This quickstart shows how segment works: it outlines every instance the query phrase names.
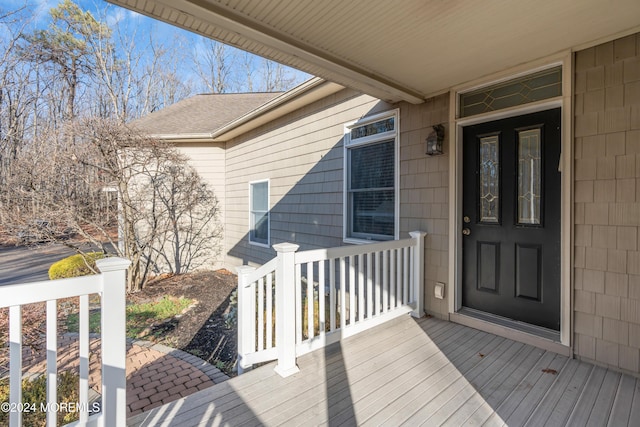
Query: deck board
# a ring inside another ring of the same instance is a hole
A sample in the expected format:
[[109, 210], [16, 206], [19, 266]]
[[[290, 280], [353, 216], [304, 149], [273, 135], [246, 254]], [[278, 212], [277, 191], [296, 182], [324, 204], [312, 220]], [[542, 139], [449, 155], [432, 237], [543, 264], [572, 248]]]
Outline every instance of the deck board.
[[539, 361], [543, 353], [542, 351], [537, 351], [532, 347], [528, 345], [522, 348], [522, 353], [525, 357], [524, 360], [515, 359], [513, 364], [505, 366], [502, 373], [505, 378], [496, 378], [495, 384], [489, 384], [484, 388], [484, 392], [482, 397], [483, 403], [462, 425], [482, 425], [492, 416], [493, 410], [505, 401], [511, 392], [524, 378], [528, 373]]
[[634, 395], [629, 419], [632, 420], [639, 420], [640, 418], [640, 380], [636, 380]]
[[[392, 366], [384, 370], [398, 373], [386, 383], [385, 394], [377, 393], [375, 383], [379, 384], [376, 372], [369, 376], [372, 384], [369, 389], [373, 392], [364, 395], [358, 401], [354, 402], [354, 410], [351, 416], [363, 422], [382, 408], [387, 409], [392, 401], [406, 397], [412, 389], [427, 378], [432, 378], [432, 381], [436, 381], [438, 377], [433, 375], [437, 373], [443, 374], [442, 369], [447, 367], [447, 359], [433, 343], [418, 341], [420, 352], [424, 359], [413, 367], [404, 365], [396, 367]], [[461, 331], [450, 330], [450, 336], [445, 336], [442, 341], [446, 348], [452, 349], [460, 347], [460, 343], [469, 338], [470, 335], [460, 334]], [[335, 417], [336, 425], [350, 420], [343, 416]], [[415, 375], [419, 371], [422, 375]]]
[[[428, 375], [419, 375], [414, 377], [415, 386], [400, 393], [393, 401], [383, 405], [378, 405], [374, 416], [363, 421], [365, 425], [379, 425], [387, 421], [391, 425], [395, 425], [411, 415], [423, 405], [431, 407], [439, 403], [438, 394], [443, 393], [461, 376], [461, 369], [454, 366], [456, 361], [462, 365], [474, 360], [476, 356], [474, 351], [470, 351], [467, 346], [462, 343], [448, 354], [443, 354], [445, 358], [444, 370], [438, 367], [434, 373], [432, 369], [427, 371]], [[469, 344], [483, 341], [479, 339], [466, 341]]]
[[425, 405], [408, 419], [406, 421], [412, 424], [419, 424], [424, 422], [430, 425], [439, 425], [445, 422], [452, 414], [456, 414], [468, 399], [472, 396], [475, 391], [474, 384], [479, 384], [488, 377], [493, 377], [499, 368], [500, 364], [506, 363], [523, 344], [517, 343], [509, 340], [505, 340], [495, 349], [499, 355], [496, 359], [485, 356], [475, 355], [466, 361], [473, 365], [467, 370], [460, 370], [461, 376], [454, 382], [455, 387], [449, 387], [446, 392], [438, 395], [437, 399], [433, 400], [442, 402], [442, 406], [436, 408], [430, 405]]
[[[628, 424], [630, 420], [636, 382], [633, 378], [626, 376], [622, 376], [615, 397], [609, 420], [608, 425], [612, 426]], [[635, 420], [639, 420], [637, 417]]]
[[600, 389], [604, 380], [606, 373], [606, 369], [601, 367], [595, 367], [589, 376], [575, 407], [569, 419], [569, 423], [573, 425], [586, 425], [588, 421]]
[[599, 426], [606, 425], [612, 410], [612, 408], [620, 380], [621, 374], [611, 371], [607, 371], [593, 407], [588, 421], [586, 426]]
[[560, 402], [562, 402], [562, 397], [575, 375], [580, 363], [574, 360], [569, 360], [564, 370], [558, 374], [558, 378], [552, 388], [550, 388], [548, 392], [529, 418], [527, 424], [534, 426], [537, 425], [548, 425], [547, 422]]
[[571, 364], [577, 363], [578, 367], [575, 372], [566, 388], [558, 399], [558, 403], [550, 414], [547, 425], [565, 425], [571, 414], [575, 405], [579, 398], [582, 390], [585, 385], [588, 378], [594, 368], [594, 366], [590, 364], [576, 361], [570, 361]]
[[399, 318], [325, 348], [297, 358], [301, 372], [283, 379], [273, 372], [274, 363], [258, 368], [218, 385], [129, 419], [128, 426], [170, 426], [231, 425], [235, 426], [380, 425], [488, 425], [529, 426], [546, 425], [631, 425], [640, 418], [640, 381], [636, 378], [460, 325], [432, 318], [416, 320], [408, 316]]

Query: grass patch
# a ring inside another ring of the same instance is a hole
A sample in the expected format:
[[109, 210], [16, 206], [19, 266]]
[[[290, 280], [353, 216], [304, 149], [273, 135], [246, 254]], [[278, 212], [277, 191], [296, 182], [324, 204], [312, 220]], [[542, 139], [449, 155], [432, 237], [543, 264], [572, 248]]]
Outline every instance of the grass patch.
[[[177, 298], [164, 296], [162, 300], [139, 304], [131, 304], [126, 307], [126, 333], [128, 338], [140, 338], [146, 336], [153, 335], [152, 326], [164, 323], [172, 319], [181, 313], [196, 301], [186, 298]], [[89, 328], [91, 333], [99, 333], [101, 324], [100, 319], [100, 312], [97, 310], [91, 312], [89, 316]], [[79, 316], [76, 312], [68, 316], [67, 321], [67, 327], [70, 332], [78, 332], [79, 328]]]

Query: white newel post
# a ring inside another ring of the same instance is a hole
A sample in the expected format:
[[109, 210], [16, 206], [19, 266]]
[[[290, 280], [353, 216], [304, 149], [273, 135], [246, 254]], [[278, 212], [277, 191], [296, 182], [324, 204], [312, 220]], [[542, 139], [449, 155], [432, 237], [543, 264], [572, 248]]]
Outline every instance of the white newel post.
[[414, 249], [414, 265], [412, 266], [413, 272], [415, 298], [416, 304], [414, 309], [411, 314], [415, 317], [422, 317], [425, 315], [424, 304], [424, 238], [427, 234], [426, 232], [418, 231], [414, 231], [409, 233], [412, 238], [416, 240], [416, 245]]
[[102, 275], [103, 284], [101, 326], [102, 336], [102, 417], [104, 426], [120, 426], [126, 424], [126, 285], [126, 270], [130, 264], [129, 260], [114, 257], [99, 260], [95, 262]]
[[290, 243], [282, 243], [272, 246], [277, 253], [276, 286], [276, 342], [278, 358], [278, 362], [275, 370], [281, 377], [287, 377], [300, 371], [296, 364], [296, 340], [295, 336], [296, 324], [295, 311], [296, 313], [295, 300], [295, 253], [300, 246]]
[[248, 277], [255, 269], [254, 267], [246, 266], [237, 267], [238, 280], [237, 297], [237, 330], [238, 338], [237, 342], [238, 348], [238, 375], [242, 374], [244, 370], [250, 368], [251, 364], [247, 363], [244, 356], [247, 354], [255, 351], [255, 322], [256, 310], [255, 283], [248, 283]]

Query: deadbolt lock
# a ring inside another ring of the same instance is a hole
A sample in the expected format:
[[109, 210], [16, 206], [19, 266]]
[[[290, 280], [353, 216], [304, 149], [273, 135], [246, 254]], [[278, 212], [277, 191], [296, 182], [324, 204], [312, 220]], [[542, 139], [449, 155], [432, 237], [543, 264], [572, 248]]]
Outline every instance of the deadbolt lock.
[[463, 219], [464, 223], [468, 224], [469, 222], [470, 224], [470, 218], [468, 216], [464, 216]]

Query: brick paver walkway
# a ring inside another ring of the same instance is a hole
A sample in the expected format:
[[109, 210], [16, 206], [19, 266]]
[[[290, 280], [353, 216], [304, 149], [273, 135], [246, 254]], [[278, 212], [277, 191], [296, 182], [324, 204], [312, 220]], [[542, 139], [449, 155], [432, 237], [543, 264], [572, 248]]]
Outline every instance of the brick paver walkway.
[[[218, 369], [193, 355], [166, 346], [143, 341], [127, 341], [127, 357], [126, 364], [128, 416], [134, 415], [191, 394], [220, 382], [227, 380], [227, 376]], [[73, 370], [77, 371], [79, 362], [77, 334], [69, 334], [58, 338], [58, 371]], [[99, 337], [90, 340], [90, 367], [89, 386], [99, 394], [101, 389], [100, 360], [101, 349]], [[46, 361], [43, 352], [32, 354], [27, 348], [23, 360], [23, 369], [26, 375], [46, 372]]]

